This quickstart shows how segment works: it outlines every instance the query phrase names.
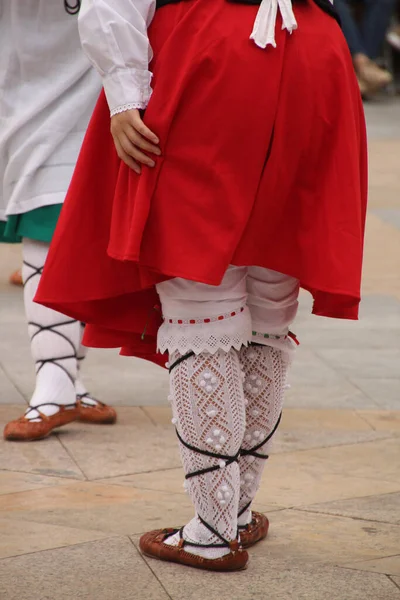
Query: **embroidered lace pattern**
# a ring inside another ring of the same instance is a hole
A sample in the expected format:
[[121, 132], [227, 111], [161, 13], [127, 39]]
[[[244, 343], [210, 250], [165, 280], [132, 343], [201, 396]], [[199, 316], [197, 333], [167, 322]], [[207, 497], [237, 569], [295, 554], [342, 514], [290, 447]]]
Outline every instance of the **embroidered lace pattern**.
[[146, 103], [144, 102], [137, 102], [135, 103], [130, 103], [119, 106], [114, 109], [109, 113], [111, 117], [117, 114], [131, 110], [136, 109], [141, 110], [146, 108]]
[[[278, 349], [267, 346], [253, 346], [241, 349], [240, 356], [245, 375], [244, 384], [244, 390], [246, 402], [246, 429], [242, 449], [243, 454], [239, 458], [240, 472], [240, 484], [241, 488], [239, 505], [240, 525], [245, 525], [251, 521], [251, 514], [250, 505], [258, 491], [265, 462], [271, 447], [273, 436], [264, 444], [259, 446], [262, 441], [267, 439], [277, 427], [282, 411], [286, 378], [288, 367], [288, 358], [287, 354]], [[250, 453], [246, 455], [245, 451], [250, 451], [254, 448], [263, 458], [257, 457]]]
[[182, 354], [192, 351], [198, 354], [205, 352], [213, 354], [220, 350], [227, 352], [232, 348], [239, 350], [242, 346], [247, 344], [251, 338], [251, 320], [250, 313], [247, 307], [239, 307], [234, 311], [220, 315], [211, 316], [207, 319], [172, 319], [165, 315], [164, 322], [158, 331], [158, 350], [163, 353], [168, 350], [170, 353], [175, 352]]
[[[237, 539], [237, 520], [239, 500], [239, 466], [237, 460], [239, 449], [243, 439], [245, 428], [245, 410], [243, 388], [243, 376], [238, 354], [235, 350], [225, 351], [218, 349], [213, 354], [206, 352], [197, 355], [192, 353], [172, 370], [170, 380], [173, 421], [180, 439], [180, 450], [186, 478], [185, 487], [195, 507], [196, 515], [183, 529], [183, 538], [194, 543], [207, 544], [220, 544], [221, 540], [200, 522], [198, 515], [225, 539], [231, 541]], [[201, 548], [188, 546], [187, 551], [210, 558], [217, 558], [229, 552], [229, 548]], [[170, 544], [179, 544], [179, 533], [164, 542]], [[202, 454], [186, 447], [182, 440], [195, 448], [217, 456]], [[180, 353], [175, 352], [170, 355], [171, 365], [181, 357]], [[214, 471], [209, 471], [209, 467], [214, 467]], [[208, 472], [198, 474], [204, 470]]]

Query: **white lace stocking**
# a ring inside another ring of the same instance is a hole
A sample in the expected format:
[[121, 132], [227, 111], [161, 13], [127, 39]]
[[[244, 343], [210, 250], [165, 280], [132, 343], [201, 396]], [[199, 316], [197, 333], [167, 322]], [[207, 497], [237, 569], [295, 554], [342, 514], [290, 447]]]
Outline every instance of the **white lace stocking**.
[[[246, 451], [252, 450], [262, 456], [268, 456], [274, 432], [278, 426], [282, 410], [287, 371], [289, 362], [287, 352], [268, 346], [251, 346], [241, 350], [240, 357], [245, 376], [244, 385], [246, 404], [246, 428], [242, 450], [242, 454], [239, 459], [240, 475], [239, 526], [247, 525], [252, 519], [250, 506], [258, 490], [265, 465], [266, 459], [250, 454], [246, 455]], [[269, 440], [260, 446], [259, 445], [270, 436]]]
[[[237, 539], [237, 520], [239, 500], [240, 475], [237, 457], [243, 438], [245, 426], [245, 410], [243, 388], [243, 376], [237, 351], [232, 349], [227, 352], [219, 350], [213, 355], [206, 352], [196, 355], [191, 355], [183, 360], [172, 369], [170, 381], [173, 421], [180, 439], [192, 447], [216, 455], [211, 457], [188, 448], [180, 440], [180, 449], [185, 475], [217, 467], [213, 470], [186, 478], [185, 487], [190, 496], [196, 511], [196, 516], [184, 527], [183, 538], [188, 541], [204, 545], [221, 545], [221, 537], [228, 542]], [[186, 551], [209, 558], [217, 558], [229, 552], [229, 547], [201, 548], [187, 544]], [[179, 533], [165, 540], [167, 544], [179, 544]], [[182, 356], [175, 351], [170, 357], [171, 366]], [[199, 517], [200, 517], [220, 535], [218, 536], [208, 530]]]

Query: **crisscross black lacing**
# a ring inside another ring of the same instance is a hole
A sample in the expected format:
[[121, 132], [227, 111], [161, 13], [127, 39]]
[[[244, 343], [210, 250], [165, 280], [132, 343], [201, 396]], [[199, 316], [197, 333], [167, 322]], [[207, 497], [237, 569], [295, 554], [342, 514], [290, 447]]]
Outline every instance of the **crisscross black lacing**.
[[252, 448], [248, 449], [241, 449], [240, 454], [242, 456], [252, 456], [258, 458], [267, 460], [269, 457], [269, 455], [259, 453], [258, 450], [268, 442], [272, 438], [279, 426], [282, 417], [282, 413], [280, 413], [279, 417], [272, 431], [268, 435], [265, 439]]
[[[29, 320], [28, 325], [37, 328], [35, 332], [31, 337], [31, 343], [36, 336], [43, 332], [48, 331], [64, 339], [68, 343], [72, 350], [72, 353], [68, 355], [40, 360], [36, 361], [36, 373], [37, 375], [46, 364], [53, 364], [62, 370], [67, 375], [71, 382], [75, 385], [75, 380], [64, 366], [57, 361], [61, 361], [73, 359], [78, 359], [76, 349], [73, 343], [66, 335], [61, 332], [56, 330], [56, 328], [77, 323], [77, 321], [72, 319], [67, 319], [67, 320], [50, 325], [43, 325]], [[25, 261], [22, 263], [33, 271], [24, 281], [24, 287], [34, 276], [42, 276], [44, 266], [37, 267]]]
[[[269, 455], [258, 452], [273, 437], [279, 426], [282, 418], [282, 412], [279, 417], [273, 429], [266, 438], [250, 449], [239, 449], [236, 455], [232, 456], [215, 453], [205, 450], [200, 449], [186, 442], [181, 436], [176, 427], [176, 432], [179, 442], [188, 449], [202, 455], [218, 459], [223, 462], [224, 467], [238, 461], [240, 456], [252, 456], [256, 458], [267, 460]], [[180, 538], [184, 544], [199, 547], [211, 548], [220, 547], [230, 547], [230, 542], [225, 539], [198, 514], [199, 521], [212, 533], [222, 540], [222, 544], [213, 544], [205, 545], [187, 541], [183, 537], [183, 528], [174, 531], [171, 536], [179, 532]], [[184, 476], [186, 480], [194, 477], [213, 472], [220, 469], [220, 465], [213, 466], [189, 473]], [[184, 361], [194, 356], [195, 352], [189, 352], [176, 360], [169, 368], [169, 374], [180, 364]], [[242, 516], [251, 507], [251, 501], [240, 510], [238, 517]], [[251, 345], [258, 346], [262, 344], [252, 343]], [[246, 526], [239, 527], [238, 531]]]
[[[240, 450], [233, 456], [215, 453], [200, 449], [186, 442], [180, 435], [176, 427], [176, 432], [179, 442], [187, 448], [192, 451], [202, 455], [221, 460], [221, 465], [216, 465], [186, 474], [184, 479], [188, 479], [216, 471], [220, 469], [222, 464], [225, 467], [238, 461], [240, 454]], [[231, 548], [232, 541], [227, 540], [215, 529], [210, 525], [199, 515], [197, 515], [201, 523], [212, 533], [221, 540], [221, 543], [206, 544], [202, 544], [188, 541], [183, 538], [183, 533], [184, 527], [171, 533], [171, 536], [178, 532], [183, 545], [205, 548]], [[179, 364], [195, 355], [195, 352], [190, 352], [178, 358], [169, 368], [169, 373], [171, 373]]]
[[23, 285], [25, 286], [33, 277], [37, 275], [41, 276], [43, 272], [44, 266], [38, 267], [32, 265], [26, 261], [23, 261], [23, 264], [31, 269], [32, 269], [33, 273], [32, 273], [24, 280]]

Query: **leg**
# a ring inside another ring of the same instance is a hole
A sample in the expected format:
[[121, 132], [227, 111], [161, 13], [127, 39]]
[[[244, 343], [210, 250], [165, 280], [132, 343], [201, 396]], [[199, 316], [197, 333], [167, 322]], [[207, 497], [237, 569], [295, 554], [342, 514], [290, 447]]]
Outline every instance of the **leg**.
[[7, 439], [19, 439], [23, 440], [38, 439], [48, 434], [53, 428], [67, 423], [78, 418], [79, 412], [76, 404], [75, 385], [77, 374], [77, 354], [80, 338], [80, 327], [78, 322], [50, 309], [34, 303], [34, 299], [48, 251], [48, 244], [24, 238], [23, 243], [23, 259], [24, 301], [29, 333], [31, 340], [31, 351], [36, 367], [36, 386], [24, 418], [7, 425], [4, 434]]
[[141, 548], [147, 554], [163, 559], [214, 570], [233, 570], [244, 567], [248, 556], [239, 548], [237, 522], [240, 487], [238, 457], [244, 434], [245, 420], [243, 377], [237, 349], [250, 338], [251, 324], [246, 305], [246, 269], [229, 269], [220, 287], [214, 287], [176, 279], [158, 286], [165, 321], [159, 332], [159, 344], [162, 349], [168, 348], [170, 355], [171, 393], [170, 399], [185, 473], [185, 487], [195, 507], [195, 517], [179, 531], [150, 532], [141, 538]]
[[340, 17], [342, 25], [342, 29], [351, 53], [353, 56], [359, 54], [367, 55], [367, 53], [361, 33], [353, 15], [350, 3], [348, 0], [335, 0], [335, 7]]
[[[385, 33], [381, 31], [385, 21], [384, 15], [379, 14], [378, 20], [379, 22], [378, 30], [381, 37], [379, 42], [375, 27], [376, 11], [381, 12], [381, 3], [374, 0], [367, 0], [366, 13], [363, 28], [363, 36], [356, 23], [351, 10], [351, 3], [347, 0], [336, 0], [335, 6], [341, 18], [343, 31], [353, 58], [354, 65], [362, 94], [366, 94], [375, 92], [387, 85], [392, 81], [392, 77], [390, 73], [384, 69], [379, 68], [372, 60], [378, 54], [380, 49], [378, 46], [382, 44]], [[385, 0], [385, 3], [390, 2], [393, 0]], [[383, 9], [383, 13], [388, 14]]]
[[297, 312], [299, 283], [296, 279], [268, 270], [255, 267], [249, 269], [248, 282], [248, 303], [252, 317], [252, 346], [241, 349], [240, 356], [245, 375], [244, 391], [246, 400], [246, 430], [239, 461], [241, 480], [241, 490], [239, 504], [239, 523], [243, 544], [253, 543], [266, 535], [268, 528], [268, 521], [260, 522], [260, 532], [255, 531], [251, 506], [259, 486], [274, 434], [278, 428], [282, 412], [284, 393], [288, 368], [295, 344], [289, 336], [289, 326], [293, 321]]
[[396, 0], [364, 0], [365, 8], [362, 26], [362, 32], [366, 53], [370, 59], [374, 60], [378, 58], [381, 53], [386, 34], [389, 28], [396, 4]]
[[29, 332], [31, 339], [31, 351], [36, 367], [36, 380], [35, 389], [24, 417], [8, 424], [4, 431], [4, 437], [9, 440], [21, 440], [25, 441], [43, 438], [55, 428], [79, 419], [87, 422], [100, 423], [113, 423], [116, 419], [115, 410], [92, 398], [86, 391], [82, 383], [78, 378], [79, 362], [84, 356], [84, 350], [81, 345], [82, 327], [80, 323], [57, 312], [37, 304], [33, 301], [37, 290], [48, 251], [49, 244], [25, 238], [23, 242], [23, 260], [24, 300]]

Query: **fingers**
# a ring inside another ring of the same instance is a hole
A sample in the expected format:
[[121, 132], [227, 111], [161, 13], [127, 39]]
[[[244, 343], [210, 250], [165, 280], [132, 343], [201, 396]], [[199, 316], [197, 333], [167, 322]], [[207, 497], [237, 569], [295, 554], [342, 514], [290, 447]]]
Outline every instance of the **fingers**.
[[159, 138], [145, 125], [140, 116], [139, 111], [132, 111], [131, 120], [133, 128], [142, 136], [147, 139], [154, 144], [159, 145]]
[[131, 128], [129, 131], [125, 131], [128, 138], [133, 145], [145, 151], [156, 155], [157, 156], [161, 156], [161, 151], [159, 147], [146, 140], [142, 135], [138, 133], [135, 129]]
[[129, 167], [133, 170], [139, 175], [141, 174], [141, 168], [139, 164], [130, 156], [123, 149], [118, 140], [118, 139], [114, 138], [114, 141], [118, 157]]
[[138, 162], [152, 168], [155, 166], [155, 161], [142, 152], [137, 146], [132, 143], [125, 133], [121, 133], [118, 140], [124, 152]]
[[158, 146], [159, 142], [158, 138], [143, 122], [137, 109], [133, 109], [114, 115], [111, 119], [111, 131], [119, 158], [125, 162], [131, 168], [137, 172], [141, 172], [140, 163], [151, 168], [155, 166], [155, 161], [145, 153], [150, 153], [160, 157], [161, 151]]

